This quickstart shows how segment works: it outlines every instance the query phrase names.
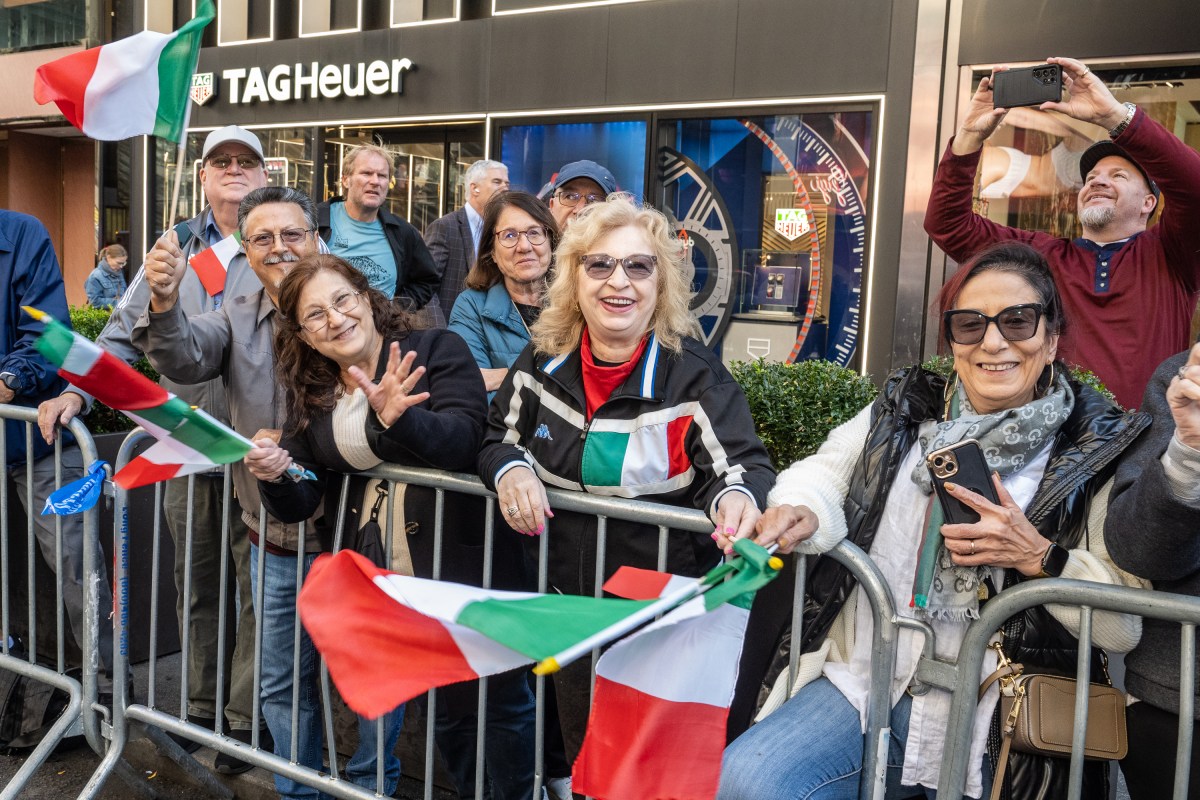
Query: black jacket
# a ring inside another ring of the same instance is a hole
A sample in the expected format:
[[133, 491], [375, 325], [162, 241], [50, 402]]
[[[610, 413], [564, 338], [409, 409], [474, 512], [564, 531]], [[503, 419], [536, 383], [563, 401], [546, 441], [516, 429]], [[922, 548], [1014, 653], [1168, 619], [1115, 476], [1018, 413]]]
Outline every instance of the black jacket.
[[[407, 410], [390, 428], [384, 428], [372, 412], [367, 415], [367, 438], [372, 452], [388, 463], [456, 471], [469, 470], [478, 452], [486, 413], [485, 392], [480, 372], [464, 342], [455, 334], [442, 330], [416, 331], [401, 339], [401, 355], [410, 350], [418, 352], [414, 367], [425, 366], [427, 370], [413, 388], [413, 393], [430, 392], [430, 399]], [[331, 413], [314, 420], [302, 434], [282, 438], [281, 445], [297, 462], [316, 473], [317, 480], [279, 483], [259, 482], [264, 505], [270, 514], [283, 522], [298, 522], [308, 518], [324, 499], [323, 515], [315, 522], [324, 550], [332, 547], [343, 474], [356, 472], [337, 452]], [[483, 565], [484, 499], [447, 494], [443, 506], [443, 553], [441, 578], [478, 585]], [[426, 578], [432, 575], [435, 504], [435, 490], [411, 485], [405, 490], [405, 531], [394, 530], [392, 535], [407, 535], [415, 573]], [[525, 588], [511, 573], [520, 569], [520, 550], [513, 544], [505, 548], [498, 535], [494, 585], [504, 588]], [[355, 477], [351, 480], [343, 531], [358, 530], [367, 478]], [[379, 378], [386, 364], [387, 342], [375, 378]]]
[[[1114, 473], [1116, 459], [1149, 423], [1148, 415], [1122, 411], [1090, 387], [1070, 381], [1076, 400], [1071, 414], [1058, 433], [1040, 485], [1025, 514], [1044, 537], [1068, 549], [1079, 546], [1085, 536], [1088, 507], [1095, 492]], [[921, 422], [942, 419], [946, 379], [917, 367], [893, 372], [873, 406], [870, 429], [862, 455], [854, 469], [844, 507], [848, 540], [869, 552], [899, 465], [916, 440]], [[1042, 607], [1014, 616], [1005, 625], [1007, 656], [1032, 669], [1074, 675], [1078, 641]], [[818, 557], [809, 566], [802, 646], [804, 652], [818, 648], [855, 584], [848, 571], [828, 557]], [[1067, 795], [1067, 760], [1030, 758], [1013, 752], [1007, 770], [1010, 798], [1049, 800]], [[1084, 797], [1099, 797], [1107, 765], [1088, 763]], [[1017, 570], [1007, 570], [1004, 585], [1009, 587], [1022, 579]], [[994, 759], [997, 745], [995, 718], [989, 750]], [[1099, 659], [1092, 660], [1099, 671]]]
[[[724, 491], [746, 491], [762, 509], [776, 474], [757, 435], [745, 396], [716, 356], [697, 341], [685, 338], [681, 353], [669, 353], [650, 335], [638, 366], [588, 422], [579, 349], [553, 359], [526, 348], [514, 363], [491, 406], [484, 446], [477, 460], [480, 478], [494, 489], [497, 473], [515, 464], [531, 466], [545, 485], [610, 496], [642, 498], [667, 505], [708, 510]], [[564, 593], [590, 595], [594, 591], [596, 518], [556, 510], [550, 525], [550, 584]], [[606, 578], [621, 564], [657, 570], [658, 526], [609, 519], [604, 574]], [[722, 555], [707, 533], [669, 532], [666, 571], [696, 577], [716, 565]], [[526, 544], [536, 552], [537, 537], [527, 537]]]
[[[393, 297], [406, 297], [412, 305], [405, 310], [413, 311], [424, 307], [437, 292], [441, 280], [439, 271], [422, 237], [414, 226], [383, 208], [378, 210], [378, 218], [391, 248], [397, 271], [397, 282]], [[330, 207], [333, 203], [344, 202], [344, 197], [335, 197], [318, 205], [318, 228], [321, 239], [329, 245], [331, 238]]]

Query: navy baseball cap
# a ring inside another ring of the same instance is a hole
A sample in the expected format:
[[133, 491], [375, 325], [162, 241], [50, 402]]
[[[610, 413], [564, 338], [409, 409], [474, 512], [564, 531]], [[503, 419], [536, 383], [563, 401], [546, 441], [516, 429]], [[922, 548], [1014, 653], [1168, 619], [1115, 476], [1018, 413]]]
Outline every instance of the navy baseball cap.
[[1082, 181], [1086, 183], [1088, 174], [1102, 158], [1113, 156], [1117, 156], [1133, 164], [1143, 177], [1156, 199], [1160, 198], [1161, 194], [1159, 188], [1140, 164], [1128, 154], [1126, 150], [1110, 140], [1102, 140], [1096, 142], [1087, 148], [1080, 157], [1080, 176]]
[[605, 167], [593, 161], [587, 160], [582, 160], [565, 164], [559, 171], [551, 183], [551, 192], [569, 182], [578, 178], [587, 178], [597, 183], [604, 191], [606, 195], [611, 194], [617, 190], [617, 182], [612, 173]]

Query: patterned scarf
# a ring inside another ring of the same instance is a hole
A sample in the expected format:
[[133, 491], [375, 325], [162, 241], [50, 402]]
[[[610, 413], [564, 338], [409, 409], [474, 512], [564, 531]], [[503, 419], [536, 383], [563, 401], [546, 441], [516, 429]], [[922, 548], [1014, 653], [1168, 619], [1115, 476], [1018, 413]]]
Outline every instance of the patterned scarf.
[[[922, 457], [911, 473], [911, 478], [927, 496], [933, 493], [932, 480], [924, 457], [933, 451], [970, 438], [978, 440], [989, 467], [1003, 478], [1021, 470], [1051, 443], [1073, 409], [1074, 397], [1063, 374], [1057, 374], [1052, 390], [1024, 405], [988, 414], [977, 414], [970, 404], [963, 387], [959, 385], [953, 397], [949, 417], [920, 439]], [[931, 618], [962, 620], [978, 618], [978, 587], [990, 567], [962, 567], [954, 564], [940, 532], [943, 519], [940, 503], [933, 499], [918, 562], [913, 604]]]

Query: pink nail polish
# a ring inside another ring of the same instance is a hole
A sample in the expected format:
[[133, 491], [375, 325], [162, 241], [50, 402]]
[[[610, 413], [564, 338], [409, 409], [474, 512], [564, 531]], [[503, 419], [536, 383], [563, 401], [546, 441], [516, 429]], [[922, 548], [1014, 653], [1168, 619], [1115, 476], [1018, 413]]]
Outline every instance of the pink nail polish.
[[713, 540], [716, 541], [719, 537], [719, 532], [715, 532], [710, 535]]
[[536, 531], [536, 535], [541, 535], [544, 531], [544, 524], [543, 526], [539, 526]]
[[735, 531], [735, 529], [731, 527], [726, 527], [725, 531], [726, 535], [732, 535]]

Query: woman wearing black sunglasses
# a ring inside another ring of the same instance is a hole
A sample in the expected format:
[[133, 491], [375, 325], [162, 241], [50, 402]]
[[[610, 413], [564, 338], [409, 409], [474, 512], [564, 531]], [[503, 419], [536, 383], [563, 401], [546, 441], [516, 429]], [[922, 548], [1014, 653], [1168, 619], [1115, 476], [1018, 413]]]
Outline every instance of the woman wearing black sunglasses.
[[[941, 291], [942, 334], [953, 355], [954, 373], [950, 380], [916, 367], [892, 374], [876, 402], [833, 432], [817, 454], [782, 472], [758, 527], [760, 543], [778, 542], [781, 550], [821, 554], [845, 537], [869, 552], [891, 588], [898, 613], [927, 621], [935, 632], [938, 657], [954, 659], [969, 622], [995, 593], [1022, 581], [1053, 575], [1115, 584], [1144, 585], [1114, 566], [1104, 547], [1103, 530], [1115, 460], [1148, 423], [1143, 415], [1126, 413], [1091, 388], [1075, 382], [1055, 355], [1064, 324], [1058, 292], [1043, 256], [1023, 244], [1009, 243], [987, 248], [962, 267]], [[781, 690], [767, 706], [779, 708], [726, 749], [719, 798], [857, 798], [871, 660], [871, 616], [857, 607], [858, 594], [845, 570], [830, 559], [820, 558], [810, 564], [798, 691], [788, 700]], [[909, 695], [922, 643], [920, 634], [904, 629], [892, 681], [891, 737], [887, 771], [888, 797], [933, 796], [946, 747], [950, 694], [937, 689]], [[994, 715], [998, 689], [990, 687], [975, 721], [965, 795], [978, 798], [1006, 786], [1011, 799], [1066, 797], [1069, 761], [1011, 753], [1002, 780], [992, 781], [999, 740]], [[1004, 624], [1003, 650], [1029, 670], [1074, 674], [1079, 616], [1077, 609], [1051, 606], [1019, 613]], [[963, 487], [946, 486], [951, 494], [980, 516], [974, 524], [944, 524], [925, 455], [968, 439], [977, 440], [988, 463], [999, 504]], [[1123, 652], [1137, 643], [1141, 628], [1139, 618], [1096, 612], [1092, 623], [1097, 646]], [[1087, 762], [1084, 798], [1107, 797], [1107, 764]], [[988, 652], [980, 680], [996, 670], [996, 654]]]
[[[750, 536], [775, 475], [770, 460], [755, 431], [746, 399], [718, 358], [694, 337], [699, 330], [688, 306], [690, 291], [684, 265], [686, 249], [662, 213], [616, 194], [576, 217], [556, 251], [556, 272], [548, 290], [546, 307], [532, 328], [532, 344], [518, 357], [493, 401], [478, 470], [484, 482], [496, 489], [505, 518], [514, 530], [532, 537], [526, 541], [536, 558], [538, 538], [551, 518], [548, 564], [549, 591], [588, 596], [595, 592], [597, 519], [549, 508], [544, 484], [609, 496], [648, 498], [660, 503], [706, 510], [721, 535]], [[658, 569], [659, 533], [657, 526], [609, 519], [601, 578], [606, 579], [621, 565]], [[586, 659], [554, 675], [567, 758], [573, 761], [580, 747], [588, 713], [590, 670]], [[666, 533], [665, 564], [668, 572], [698, 577], [719, 562], [722, 554], [712, 535], [670, 530]]]

